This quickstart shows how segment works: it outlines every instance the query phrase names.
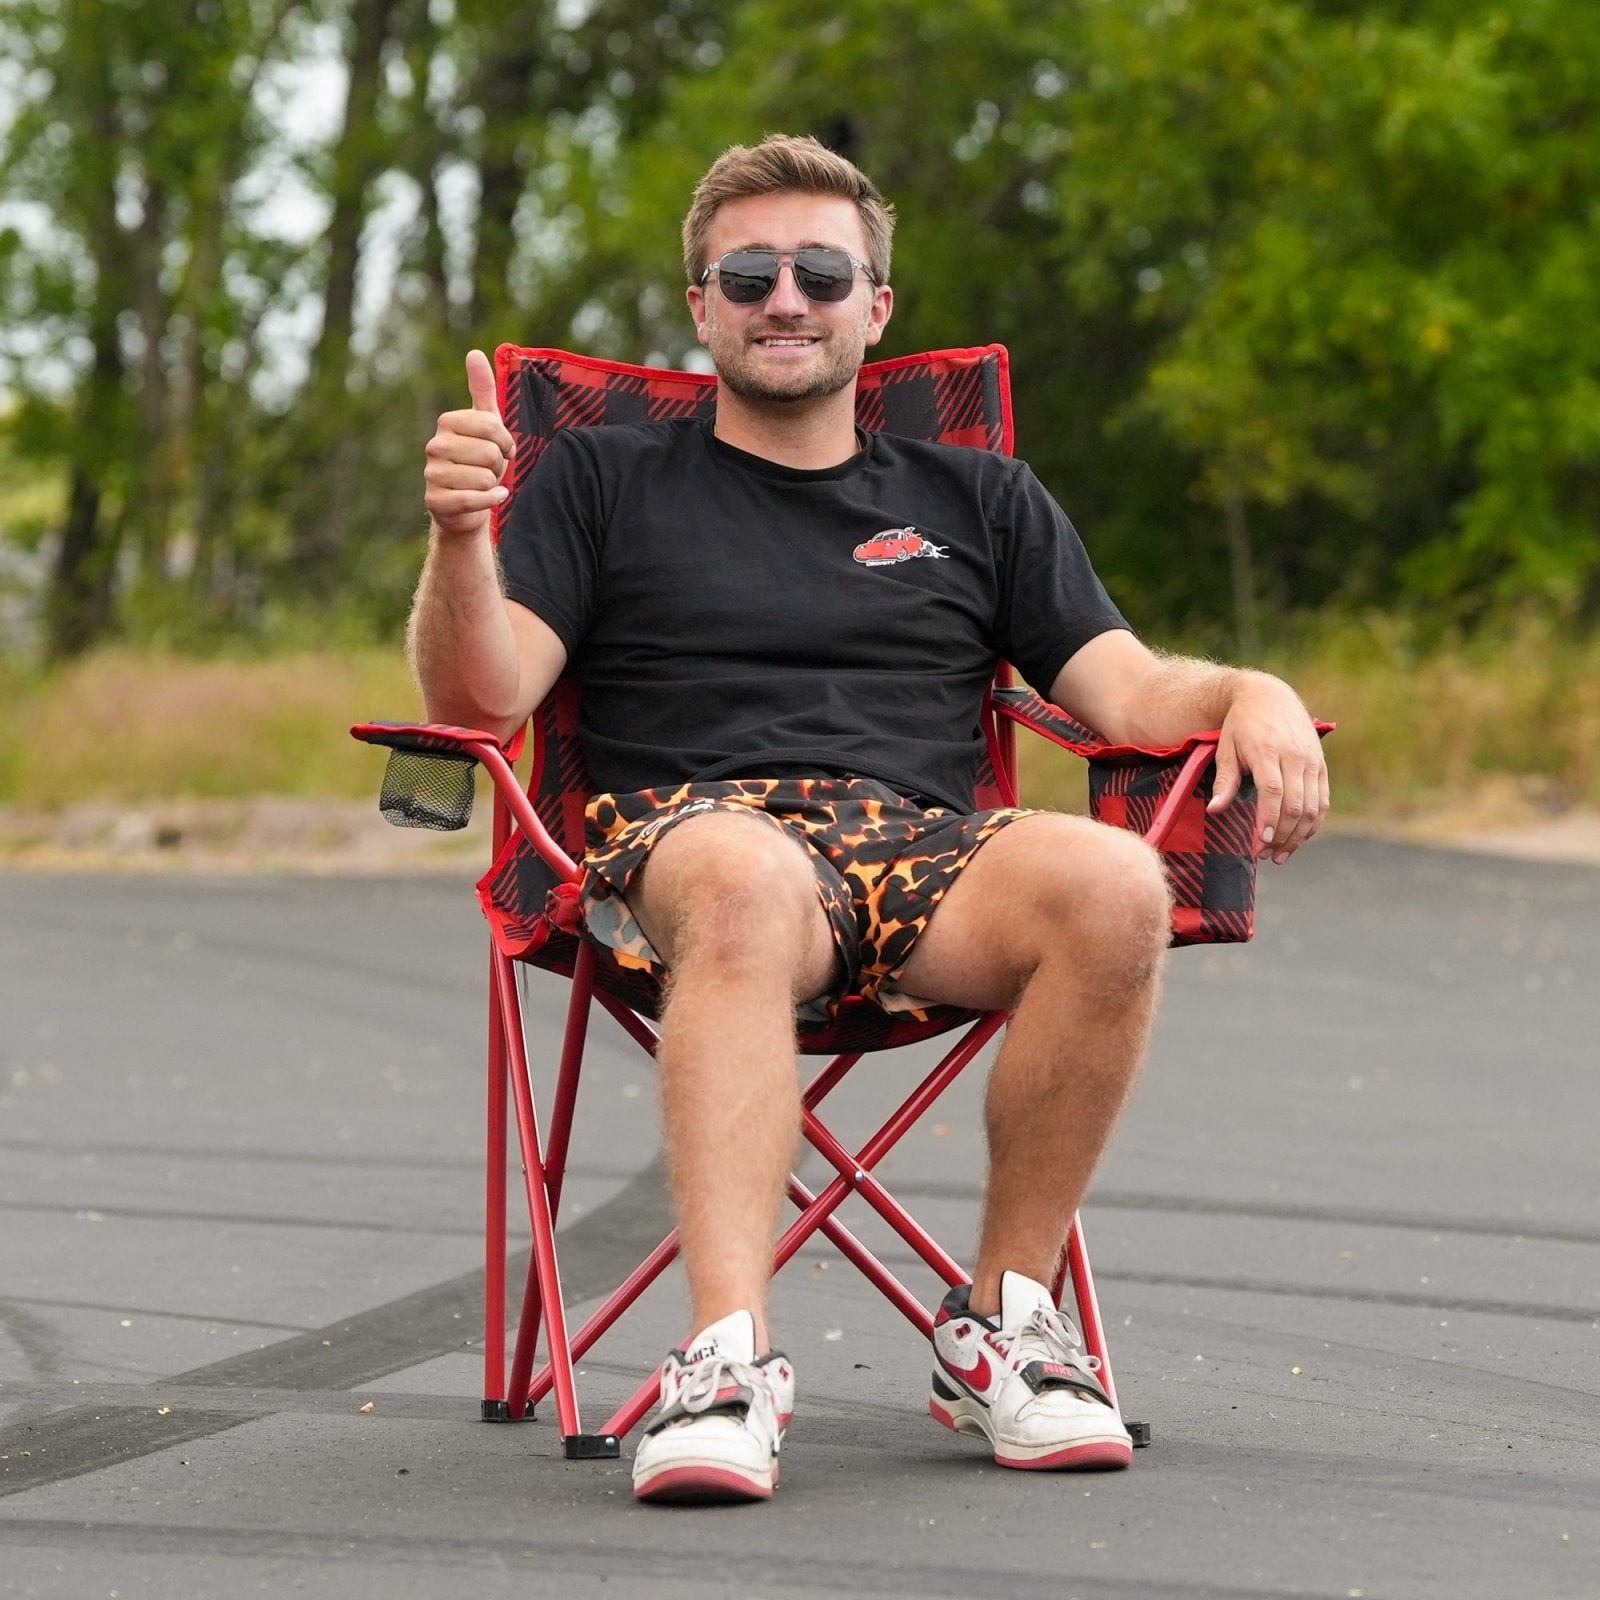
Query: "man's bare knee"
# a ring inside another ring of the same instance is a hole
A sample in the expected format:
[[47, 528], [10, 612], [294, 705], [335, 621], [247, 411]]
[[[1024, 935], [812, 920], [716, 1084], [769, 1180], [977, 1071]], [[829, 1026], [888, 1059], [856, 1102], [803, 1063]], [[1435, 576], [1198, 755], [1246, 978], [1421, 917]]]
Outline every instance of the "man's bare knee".
[[1056, 953], [1119, 971], [1135, 983], [1143, 980], [1157, 963], [1169, 940], [1171, 908], [1170, 893], [1159, 853], [1133, 833], [1110, 827], [1091, 826], [1091, 831], [1078, 830], [1073, 850], [1060, 856], [1054, 870], [1042, 870], [1033, 891], [1043, 914], [1041, 958]]
[[1158, 853], [1132, 833], [1071, 817], [1041, 814], [1014, 828], [1014, 855], [1008, 862], [1007, 898], [1013, 923], [1008, 940], [1015, 947], [1023, 976], [1056, 958], [1074, 961], [1147, 968], [1165, 946], [1170, 918], [1170, 898]]
[[1169, 889], [1159, 852], [1133, 833], [1115, 828], [1100, 829], [1099, 858], [1096, 863], [1097, 888], [1100, 899], [1113, 919], [1119, 915], [1132, 930], [1141, 927], [1164, 936], [1170, 920], [1171, 902]]
[[727, 812], [715, 812], [684, 819], [657, 845], [629, 898], [630, 904], [656, 951], [670, 967], [679, 964], [688, 950], [723, 963], [742, 964], [761, 949], [781, 951], [793, 943], [803, 947], [809, 921], [819, 913], [814, 876], [802, 846], [755, 818]]

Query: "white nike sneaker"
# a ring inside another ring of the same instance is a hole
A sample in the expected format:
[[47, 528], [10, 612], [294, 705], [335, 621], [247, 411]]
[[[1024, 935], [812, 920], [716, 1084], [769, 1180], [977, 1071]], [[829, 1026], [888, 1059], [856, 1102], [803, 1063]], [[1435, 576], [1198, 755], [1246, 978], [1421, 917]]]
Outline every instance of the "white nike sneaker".
[[1099, 1469], [1127, 1467], [1132, 1459], [1132, 1440], [1097, 1375], [1100, 1360], [1083, 1352], [1081, 1336], [1071, 1320], [1057, 1309], [1046, 1287], [1018, 1273], [1006, 1271], [1001, 1280], [1001, 1312], [997, 1322], [969, 1311], [969, 1285], [957, 1286], [946, 1295], [935, 1320], [932, 1340], [935, 1357], [929, 1408], [933, 1417], [954, 1431], [988, 1439], [999, 1465], [1027, 1469]]
[[665, 1359], [661, 1376], [661, 1410], [645, 1431], [636, 1452], [633, 1470], [634, 1493], [641, 1500], [743, 1501], [769, 1498], [779, 1478], [778, 1452], [793, 1409], [793, 1368], [782, 1352], [770, 1352], [757, 1360], [754, 1354], [754, 1321], [749, 1311], [738, 1311], [718, 1321]]

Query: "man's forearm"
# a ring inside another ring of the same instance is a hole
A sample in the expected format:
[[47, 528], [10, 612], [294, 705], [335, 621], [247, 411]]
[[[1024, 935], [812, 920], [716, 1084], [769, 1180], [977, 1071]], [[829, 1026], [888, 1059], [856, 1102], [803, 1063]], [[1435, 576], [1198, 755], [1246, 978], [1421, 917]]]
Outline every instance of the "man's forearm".
[[485, 729], [503, 738], [519, 726], [527, 710], [519, 704], [520, 670], [516, 642], [507, 617], [493, 547], [488, 537], [442, 535], [435, 527], [410, 618], [407, 641], [409, 657], [430, 719]]
[[1266, 675], [1201, 659], [1155, 652], [1154, 666], [1140, 693], [1129, 702], [1129, 715], [1137, 730], [1133, 742], [1157, 747], [1178, 743], [1196, 730], [1219, 727], [1231, 710], [1239, 693], [1252, 683], [1266, 681]]

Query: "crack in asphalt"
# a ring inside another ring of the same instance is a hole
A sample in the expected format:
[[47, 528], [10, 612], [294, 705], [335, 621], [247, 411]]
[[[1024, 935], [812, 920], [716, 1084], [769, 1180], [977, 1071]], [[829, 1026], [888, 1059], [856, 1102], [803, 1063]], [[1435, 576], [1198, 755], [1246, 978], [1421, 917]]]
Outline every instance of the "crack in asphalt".
[[[267, 1391], [349, 1390], [474, 1343], [462, 1330], [481, 1330], [484, 1311], [483, 1269], [476, 1269], [333, 1323], [159, 1381], [167, 1389], [230, 1387]], [[164, 1418], [148, 1403], [137, 1406], [76, 1405], [66, 1410], [24, 1410], [0, 1428], [0, 1499], [232, 1429], [274, 1413], [276, 1406], [215, 1410], [175, 1408]], [[570, 1305], [609, 1291], [666, 1230], [666, 1195], [661, 1166], [653, 1162], [610, 1201], [559, 1230], [558, 1243], [568, 1265], [563, 1274], [564, 1296]], [[22, 1344], [31, 1352], [55, 1350], [55, 1334], [24, 1312]], [[517, 1304], [517, 1287], [528, 1271], [529, 1251], [513, 1252], [507, 1265], [508, 1301]], [[0, 1303], [0, 1314], [11, 1331], [14, 1309]]]
[[1355, 1304], [1373, 1304], [1470, 1313], [1481, 1313], [1539, 1321], [1557, 1321], [1600, 1327], [1600, 1306], [1591, 1308], [1468, 1297], [1418, 1294], [1412, 1291], [1389, 1291], [1287, 1283], [1253, 1278], [1128, 1271], [1096, 1272], [1097, 1279], [1145, 1286], [1191, 1288], [1237, 1293], [1309, 1298]]
[[[475, 1343], [484, 1307], [482, 1272], [476, 1269], [344, 1319], [160, 1380], [149, 1389], [235, 1389], [281, 1394], [348, 1391]], [[0, 1430], [0, 1499], [76, 1477], [273, 1415], [281, 1406], [220, 1406], [212, 1399], [212, 1409], [175, 1407], [164, 1418], [147, 1402], [137, 1405], [26, 1406]], [[664, 1227], [666, 1200], [662, 1168], [655, 1162], [601, 1207], [561, 1228], [558, 1238], [564, 1263], [564, 1294], [571, 1305], [609, 1291], [657, 1241]], [[1593, 1326], [1600, 1323], [1600, 1311], [1570, 1306], [1293, 1284], [1253, 1278], [1105, 1270], [1101, 1281], [1480, 1313]], [[59, 1355], [53, 1329], [16, 1302], [0, 1302], [0, 1322], [42, 1372], [56, 1371]], [[512, 1293], [529, 1268], [527, 1249], [509, 1258], [506, 1277]], [[1129, 1196], [1104, 1196], [1103, 1205], [1127, 1204]]]
[[131, 1306], [126, 1302], [115, 1303], [23, 1295], [0, 1298], [0, 1329], [13, 1333], [12, 1319], [19, 1313], [26, 1316], [28, 1307], [99, 1312], [120, 1316], [136, 1316], [140, 1319], [166, 1320], [220, 1327], [247, 1328], [298, 1334], [306, 1331], [303, 1323], [287, 1324], [246, 1316], [177, 1311]]

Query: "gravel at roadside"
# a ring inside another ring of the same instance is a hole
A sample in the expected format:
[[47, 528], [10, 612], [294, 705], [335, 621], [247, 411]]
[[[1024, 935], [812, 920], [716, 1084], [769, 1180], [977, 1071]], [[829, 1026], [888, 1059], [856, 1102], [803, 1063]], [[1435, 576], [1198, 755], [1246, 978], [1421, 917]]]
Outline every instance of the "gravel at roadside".
[[[0, 868], [53, 870], [347, 872], [479, 871], [488, 863], [488, 804], [481, 804], [469, 828], [452, 834], [396, 828], [380, 817], [374, 801], [266, 796], [240, 800], [177, 799], [140, 806], [94, 801], [52, 812], [0, 807]], [[1600, 812], [1579, 808], [1548, 819], [1494, 828], [1436, 818], [1387, 825], [1368, 822], [1333, 824], [1338, 831], [1525, 859], [1564, 861], [1600, 865]]]

